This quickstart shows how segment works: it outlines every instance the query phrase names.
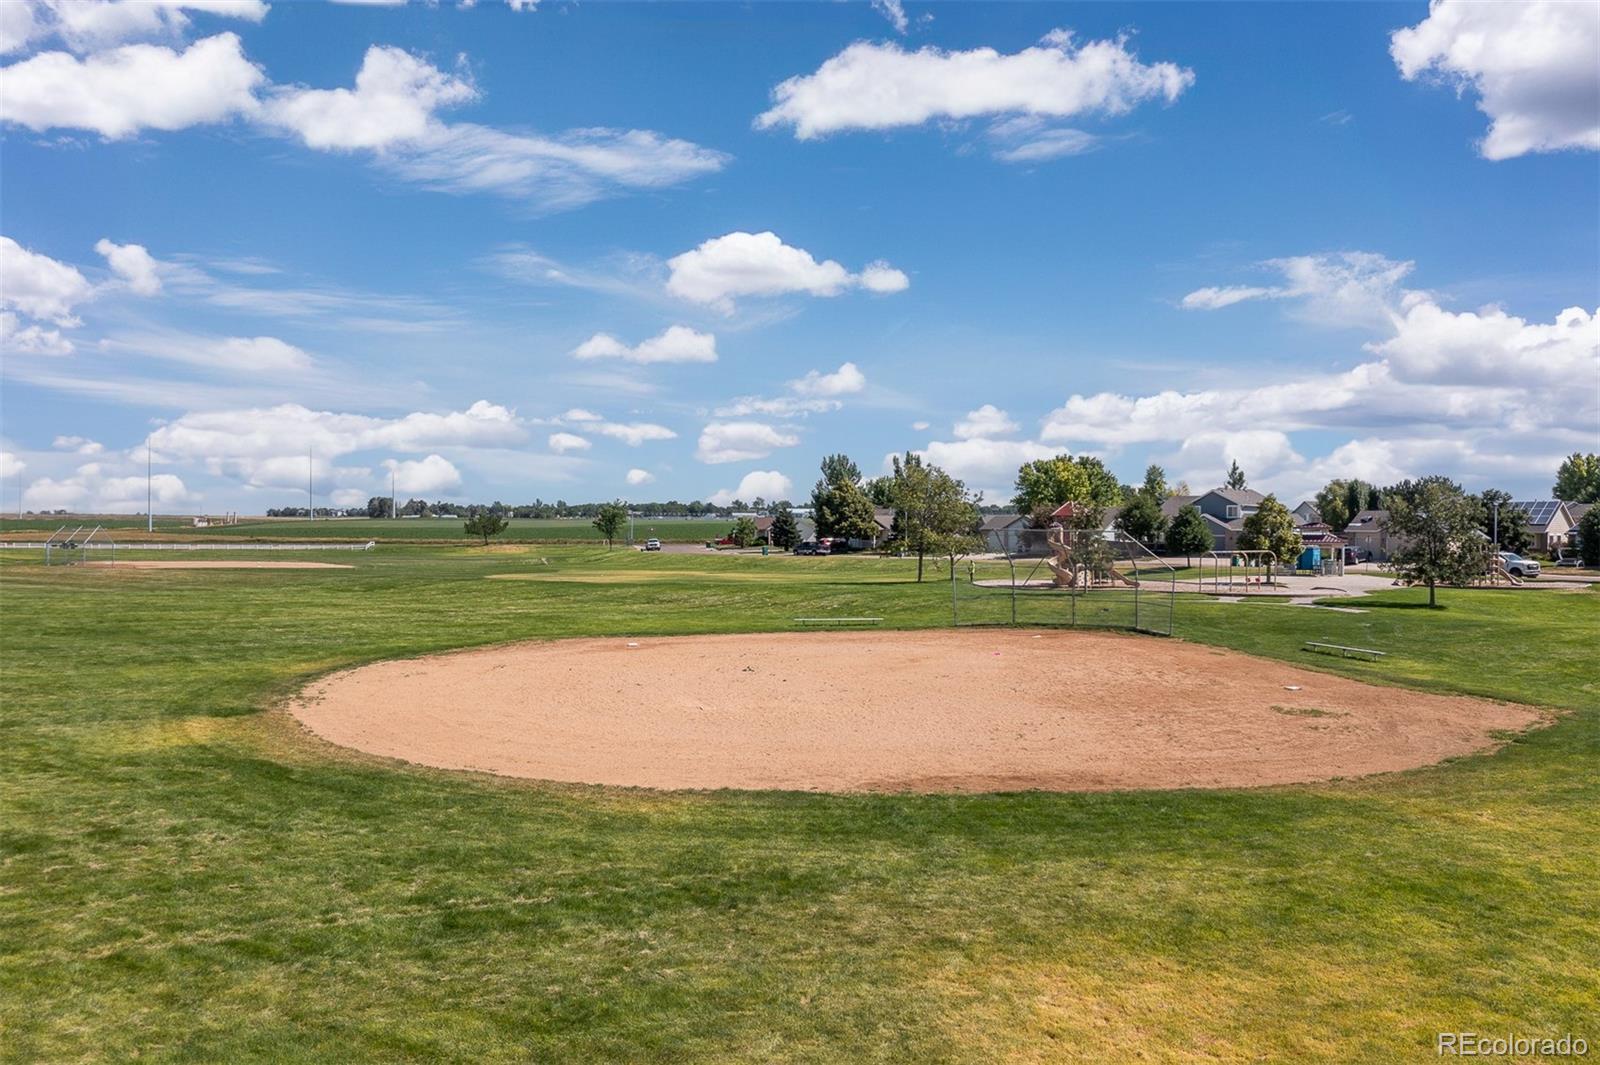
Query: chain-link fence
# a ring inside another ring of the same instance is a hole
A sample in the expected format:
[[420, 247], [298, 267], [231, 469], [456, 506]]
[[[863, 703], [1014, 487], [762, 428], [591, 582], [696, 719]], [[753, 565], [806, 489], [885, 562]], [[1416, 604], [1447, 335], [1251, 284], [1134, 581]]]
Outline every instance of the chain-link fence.
[[984, 552], [970, 557], [950, 575], [954, 625], [1076, 626], [1126, 629], [1168, 635], [1172, 634], [1176, 571], [1142, 545], [1119, 533], [1097, 529], [1073, 530], [1054, 525], [1047, 529], [1011, 529], [986, 532]]

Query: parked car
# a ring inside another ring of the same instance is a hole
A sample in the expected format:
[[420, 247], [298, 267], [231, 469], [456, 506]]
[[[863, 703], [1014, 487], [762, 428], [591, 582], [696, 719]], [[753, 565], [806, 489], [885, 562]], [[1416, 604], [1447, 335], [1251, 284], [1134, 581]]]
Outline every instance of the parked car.
[[657, 538], [652, 537], [646, 540], [644, 547], [644, 551], [660, 551], [662, 547], [661, 541]]
[[802, 541], [793, 548], [794, 555], [805, 555], [814, 556], [827, 553], [814, 541]]
[[1520, 579], [1535, 578], [1540, 575], [1540, 564], [1535, 560], [1525, 558], [1513, 552], [1502, 551], [1497, 554], [1506, 571], [1512, 576]]
[[1359, 563], [1360, 559], [1355, 548], [1347, 546], [1342, 549], [1343, 556], [1342, 560], [1344, 565], [1353, 565]]

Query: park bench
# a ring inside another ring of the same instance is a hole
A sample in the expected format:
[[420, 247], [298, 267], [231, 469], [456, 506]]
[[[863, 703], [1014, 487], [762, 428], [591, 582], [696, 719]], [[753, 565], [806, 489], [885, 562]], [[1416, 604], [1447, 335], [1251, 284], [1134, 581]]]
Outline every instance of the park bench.
[[880, 624], [884, 618], [879, 617], [852, 617], [812, 618], [802, 617], [793, 619], [797, 624], [826, 625], [869, 624]]
[[1373, 661], [1386, 656], [1386, 652], [1369, 649], [1316, 641], [1305, 641], [1306, 649], [1319, 653], [1331, 654], [1336, 653], [1345, 658], [1358, 657]]

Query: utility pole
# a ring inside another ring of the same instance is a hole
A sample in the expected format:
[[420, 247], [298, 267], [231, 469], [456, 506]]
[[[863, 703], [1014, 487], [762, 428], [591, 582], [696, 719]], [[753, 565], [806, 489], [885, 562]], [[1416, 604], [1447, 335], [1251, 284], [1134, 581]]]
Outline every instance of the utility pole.
[[313, 450], [308, 447], [308, 520], [314, 521], [313, 464]]
[[153, 492], [152, 469], [152, 449], [150, 440], [147, 436], [147, 532], [153, 532]]
[[395, 471], [391, 468], [391, 508], [390, 519], [398, 518], [396, 506]]

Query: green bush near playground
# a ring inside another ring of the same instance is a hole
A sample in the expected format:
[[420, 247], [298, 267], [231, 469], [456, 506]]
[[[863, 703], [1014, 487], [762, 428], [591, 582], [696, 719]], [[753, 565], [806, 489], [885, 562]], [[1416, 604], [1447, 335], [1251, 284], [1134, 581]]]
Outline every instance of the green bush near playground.
[[[494, 551], [383, 546], [374, 551], [304, 554], [352, 570], [145, 571], [43, 566], [14, 552], [0, 560], [0, 704], [5, 773], [0, 779], [0, 1054], [11, 1060], [909, 1061], [1078, 1060], [1392, 1061], [1431, 1058], [1437, 1030], [1600, 1037], [1594, 954], [1600, 926], [1600, 593], [1450, 591], [1428, 612], [1423, 591], [1398, 589], [1358, 601], [1365, 614], [1179, 597], [1176, 635], [1363, 679], [1540, 704], [1564, 714], [1491, 755], [1369, 780], [1241, 791], [941, 796], [672, 793], [543, 785], [411, 768], [325, 746], [271, 707], [313, 675], [359, 662], [511, 639], [790, 629], [796, 616], [881, 616], [891, 628], [948, 624], [951, 591], [938, 580], [917, 586], [908, 560], [606, 553], [601, 547]], [[1303, 656], [1310, 639], [1387, 650], [1382, 664]]]

